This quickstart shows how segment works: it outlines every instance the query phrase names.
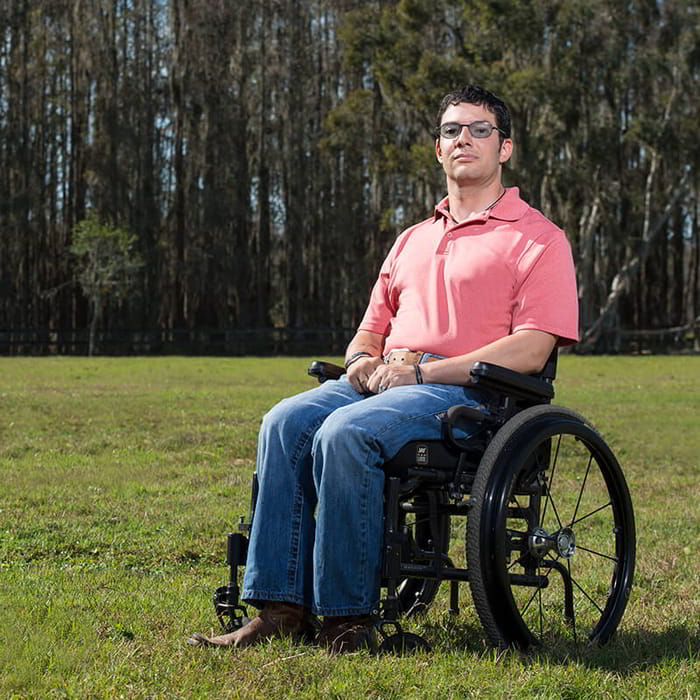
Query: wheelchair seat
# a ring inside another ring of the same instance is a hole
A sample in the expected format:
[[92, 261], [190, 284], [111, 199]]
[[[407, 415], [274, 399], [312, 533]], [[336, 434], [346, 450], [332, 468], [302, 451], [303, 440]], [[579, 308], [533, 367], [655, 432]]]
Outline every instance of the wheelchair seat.
[[[385, 466], [382, 586], [386, 591], [374, 616], [383, 639], [381, 649], [398, 652], [430, 647], [424, 638], [403, 631], [398, 619], [425, 611], [433, 603], [443, 582], [450, 581], [450, 612], [459, 612], [459, 583], [468, 583], [477, 613], [490, 643], [498, 648], [555, 645], [605, 644], [615, 632], [627, 605], [635, 567], [636, 537], [632, 504], [621, 467], [603, 438], [586, 419], [569, 409], [552, 404], [557, 358], [556, 349], [541, 372], [531, 377], [488, 363], [475, 363], [471, 371], [472, 380], [485, 396], [482, 407], [454, 406], [443, 417], [443, 439], [409, 441]], [[217, 589], [214, 600], [217, 616], [227, 632], [245, 623], [245, 610], [238, 602], [237, 567], [245, 564], [247, 539], [239, 533], [229, 534], [230, 583]], [[327, 362], [312, 362], [308, 372], [322, 382], [340, 378], [345, 369]], [[466, 518], [466, 534], [461, 545], [451, 535], [454, 518]], [[476, 434], [464, 440], [458, 437], [459, 424], [466, 419], [479, 425]], [[254, 477], [251, 518], [254, 512], [256, 485]]]

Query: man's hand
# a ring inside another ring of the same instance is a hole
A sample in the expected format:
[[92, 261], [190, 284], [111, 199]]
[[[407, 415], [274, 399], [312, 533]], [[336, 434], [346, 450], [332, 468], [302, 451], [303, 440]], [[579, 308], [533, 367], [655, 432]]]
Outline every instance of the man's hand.
[[378, 366], [385, 366], [381, 357], [363, 357], [353, 362], [347, 370], [347, 374], [349, 382], [358, 393], [364, 394], [370, 392], [369, 384], [369, 380]]
[[368, 390], [373, 393], [380, 393], [394, 387], [404, 385], [416, 384], [416, 373], [414, 365], [382, 364], [377, 366], [368, 381]]

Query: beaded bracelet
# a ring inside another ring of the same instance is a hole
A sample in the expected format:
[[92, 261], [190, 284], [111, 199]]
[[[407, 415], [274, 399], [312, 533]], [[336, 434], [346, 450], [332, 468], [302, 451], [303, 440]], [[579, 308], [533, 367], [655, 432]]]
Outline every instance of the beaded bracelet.
[[423, 379], [422, 372], [420, 368], [419, 364], [415, 364], [414, 367], [415, 368], [416, 384], [424, 384]]
[[350, 366], [352, 364], [363, 356], [372, 357], [371, 353], [364, 351], [354, 352], [344, 363], [344, 368], [347, 370]]

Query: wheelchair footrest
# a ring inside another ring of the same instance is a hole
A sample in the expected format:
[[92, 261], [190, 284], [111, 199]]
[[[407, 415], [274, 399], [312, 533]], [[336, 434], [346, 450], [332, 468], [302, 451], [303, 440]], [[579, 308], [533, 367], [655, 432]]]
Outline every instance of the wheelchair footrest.
[[249, 620], [246, 608], [239, 603], [239, 592], [238, 585], [230, 585], [222, 586], [216, 589], [213, 600], [216, 614], [223, 630], [228, 633], [239, 629], [245, 625]]

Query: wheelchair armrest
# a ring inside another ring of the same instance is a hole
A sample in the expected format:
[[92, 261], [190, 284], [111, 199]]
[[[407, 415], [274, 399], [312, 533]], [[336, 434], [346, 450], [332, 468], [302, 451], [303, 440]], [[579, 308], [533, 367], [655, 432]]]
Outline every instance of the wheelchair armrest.
[[523, 374], [494, 364], [483, 362], [478, 362], [473, 365], [470, 373], [474, 383], [484, 388], [491, 389], [517, 398], [536, 401], [551, 400], [554, 396], [554, 389], [552, 384], [535, 376]]
[[308, 375], [317, 377], [319, 383], [322, 383], [329, 379], [336, 380], [340, 378], [346, 371], [344, 367], [327, 362], [317, 360], [312, 362], [308, 369]]

